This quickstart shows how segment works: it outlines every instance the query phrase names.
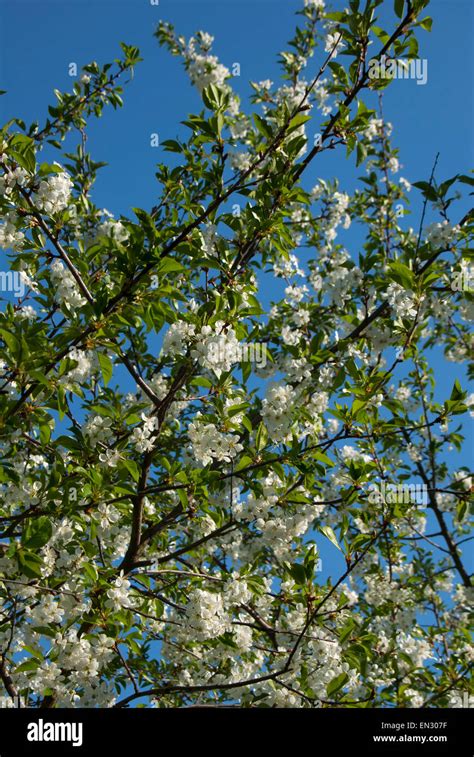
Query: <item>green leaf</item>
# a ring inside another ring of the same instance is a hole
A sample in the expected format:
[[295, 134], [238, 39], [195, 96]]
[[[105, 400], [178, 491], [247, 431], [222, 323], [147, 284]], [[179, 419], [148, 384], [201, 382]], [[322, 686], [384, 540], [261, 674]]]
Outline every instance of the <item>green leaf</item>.
[[438, 198], [437, 193], [433, 187], [429, 183], [425, 181], [418, 182], [413, 182], [413, 186], [421, 190], [423, 195], [429, 200], [435, 202]]
[[390, 264], [391, 277], [398, 283], [402, 285], [405, 289], [412, 290], [414, 287], [414, 276], [413, 271], [404, 264], [399, 261], [392, 261]]
[[33, 625], [32, 630], [43, 635], [53, 638], [56, 636], [57, 632], [56, 628], [52, 628], [48, 626], [34, 626]]
[[468, 503], [467, 499], [463, 499], [458, 503], [456, 513], [456, 520], [460, 523], [463, 521], [468, 511]]
[[183, 509], [187, 509], [189, 506], [189, 501], [187, 493], [185, 489], [177, 489], [177, 494], [183, 507]]
[[27, 577], [34, 578], [41, 577], [42, 560], [38, 555], [33, 552], [24, 550], [20, 548], [16, 553], [16, 557], [18, 562], [19, 568]]
[[228, 100], [226, 93], [222, 91], [214, 84], [211, 84], [204, 88], [202, 94], [203, 102], [210, 110], [217, 111], [221, 110], [226, 104]]
[[0, 328], [0, 339], [4, 341], [12, 355], [14, 357], [19, 354], [20, 348], [20, 343], [14, 334], [6, 329]]
[[366, 159], [367, 155], [367, 149], [363, 142], [359, 141], [358, 143], [357, 141], [356, 160], [356, 165], [358, 166]]
[[112, 376], [113, 372], [113, 363], [110, 357], [104, 353], [97, 353], [97, 355], [102, 375], [105, 387], [107, 386]]
[[90, 579], [93, 583], [97, 582], [99, 576], [98, 571], [95, 565], [89, 562], [83, 562], [82, 568], [84, 572]]
[[166, 140], [161, 143], [162, 147], [164, 147], [166, 151], [171, 152], [179, 153], [182, 152], [183, 148], [181, 147], [180, 143], [175, 140]]
[[327, 526], [317, 526], [318, 530], [324, 535], [336, 546], [338, 550], [342, 551], [342, 550], [338, 542], [335, 534], [333, 530], [330, 526], [326, 525]]
[[268, 438], [268, 432], [263, 422], [261, 422], [258, 427], [256, 435], [256, 448], [259, 453], [266, 446]]
[[253, 429], [252, 424], [249, 418], [245, 415], [243, 415], [241, 419], [241, 422], [245, 429], [251, 434]]
[[465, 397], [465, 393], [462, 389], [462, 388], [458, 379], [456, 379], [454, 383], [450, 397], [451, 402], [452, 401], [456, 401], [461, 400]]
[[307, 579], [305, 567], [299, 563], [295, 563], [288, 566], [288, 570], [296, 584], [301, 586], [305, 585]]
[[344, 672], [332, 679], [327, 686], [326, 690], [329, 697], [333, 695], [343, 687], [348, 680], [348, 674]]
[[131, 475], [134, 480], [137, 481], [139, 480], [140, 472], [137, 464], [135, 461], [128, 459], [124, 459], [121, 461], [121, 465], [126, 468]]
[[300, 127], [300, 126], [308, 121], [311, 117], [307, 115], [300, 113], [293, 118], [288, 126], [287, 130], [287, 134], [289, 134]]
[[357, 625], [351, 617], [345, 624], [342, 628], [339, 634], [339, 643], [342, 645], [350, 636], [352, 632]]
[[272, 136], [272, 130], [262, 117], [255, 113], [253, 115], [254, 121], [258, 131], [265, 137], [270, 140]]
[[40, 441], [43, 446], [47, 445], [49, 443], [51, 436], [51, 428], [48, 423], [45, 423], [40, 426]]
[[202, 377], [196, 377], [189, 382], [191, 386], [198, 386], [206, 388], [212, 388], [212, 383], [208, 378]]
[[429, 32], [431, 32], [432, 28], [432, 24], [433, 22], [431, 17], [425, 17], [424, 19], [420, 21], [418, 25], [425, 30]]
[[158, 268], [159, 272], [164, 273], [175, 271], [185, 271], [184, 266], [176, 260], [172, 258], [165, 256], [162, 260]]
[[234, 472], [237, 472], [249, 466], [254, 462], [253, 459], [246, 455], [244, 455], [239, 461], [237, 466], [234, 468]]
[[41, 663], [40, 659], [34, 658], [35, 659], [30, 659], [22, 663], [15, 668], [15, 674], [22, 672], [32, 671], [37, 669]]
[[466, 175], [459, 175], [458, 177], [458, 181], [467, 184], [471, 186], [474, 186], [474, 178]]
[[402, 18], [403, 14], [404, 4], [404, 0], [395, 0], [394, 5], [394, 11], [398, 18]]
[[24, 530], [22, 542], [25, 548], [35, 549], [39, 549], [45, 545], [50, 540], [53, 533], [53, 527], [50, 519], [46, 516], [40, 516], [33, 519], [29, 519]]
[[9, 142], [9, 153], [18, 163], [21, 166], [31, 173], [35, 173], [36, 168], [36, 164], [34, 144], [34, 140], [22, 134], [15, 134]]
[[66, 398], [66, 393], [64, 387], [60, 385], [57, 389], [57, 403], [59, 418], [62, 421], [68, 409], [68, 406]]
[[323, 463], [329, 467], [334, 467], [335, 463], [324, 453], [318, 450], [316, 450], [313, 454], [312, 456], [314, 459]]

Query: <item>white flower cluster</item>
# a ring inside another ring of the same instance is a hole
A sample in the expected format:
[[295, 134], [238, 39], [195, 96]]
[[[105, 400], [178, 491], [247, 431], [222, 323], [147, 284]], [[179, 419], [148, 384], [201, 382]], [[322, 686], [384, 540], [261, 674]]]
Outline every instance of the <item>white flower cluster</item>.
[[174, 356], [177, 355], [184, 355], [189, 344], [195, 335], [195, 326], [184, 321], [177, 321], [171, 324], [163, 339], [162, 354]]
[[459, 229], [458, 225], [453, 227], [446, 219], [442, 223], [432, 223], [426, 230], [426, 240], [434, 249], [449, 248], [456, 239]]
[[238, 605], [249, 602], [252, 596], [251, 592], [246, 581], [241, 579], [237, 572], [233, 572], [232, 576], [225, 584], [223, 590], [223, 599], [225, 607], [231, 607], [235, 605]]
[[8, 211], [3, 218], [4, 222], [0, 227], [0, 248], [5, 249], [11, 249], [18, 252], [22, 247], [25, 236], [23, 232], [17, 230], [16, 225], [18, 218], [17, 214], [13, 211]]
[[214, 593], [201, 589], [197, 589], [190, 593], [188, 603], [186, 606], [186, 616], [197, 640], [204, 640], [214, 638], [224, 633], [229, 627], [229, 619], [224, 609], [222, 594]]
[[303, 333], [297, 329], [293, 329], [289, 326], [283, 326], [281, 332], [282, 339], [285, 344], [290, 346], [294, 346], [298, 344], [303, 337]]
[[[243, 446], [239, 443], [237, 434], [220, 432], [213, 423], [198, 423], [191, 422], [188, 427], [188, 436], [192, 444], [192, 448], [194, 456], [204, 467], [214, 460], [230, 462], [234, 458], [243, 450]], [[196, 420], [199, 420], [200, 413], [196, 413]]]
[[[348, 664], [342, 661], [341, 657], [342, 649], [332, 629], [321, 628], [304, 643], [304, 654], [300, 651], [296, 654], [293, 662], [294, 666], [305, 665], [308, 684], [317, 698], [327, 699], [327, 684], [337, 676], [345, 672], [349, 678], [345, 687], [351, 688], [357, 684], [358, 675]], [[288, 634], [283, 633], [279, 635], [280, 640], [290, 649], [294, 643], [294, 634], [299, 634], [306, 623], [304, 609], [295, 607], [282, 615], [281, 624], [288, 630]], [[301, 703], [300, 699], [287, 701], [283, 695], [276, 697], [274, 687], [265, 682], [258, 688], [267, 692], [269, 704], [274, 704], [278, 706], [294, 706]], [[325, 607], [337, 609], [337, 597], [334, 597], [334, 601], [330, 601]]]
[[207, 223], [203, 228], [201, 233], [202, 239], [202, 249], [207, 255], [212, 256], [216, 254], [216, 244], [219, 238], [216, 225], [211, 223]]
[[[422, 667], [425, 661], [433, 657], [431, 646], [426, 640], [416, 637], [405, 631], [399, 631], [396, 635], [396, 644], [399, 650], [410, 657], [415, 667]], [[411, 667], [408, 662], [401, 658], [397, 662], [401, 670], [405, 671]]]
[[219, 62], [217, 57], [209, 54], [207, 51], [213, 43], [213, 36], [201, 32], [199, 36], [199, 41], [192, 37], [190, 38], [185, 56], [186, 57], [187, 69], [193, 84], [201, 91], [212, 83], [219, 87], [225, 86], [226, 79], [230, 77], [230, 73], [229, 69]]
[[[93, 512], [91, 516], [97, 525], [97, 534], [102, 540], [107, 549], [108, 557], [111, 561], [123, 558], [127, 550], [130, 536], [128, 528], [121, 521], [121, 513], [112, 505], [101, 503]], [[83, 504], [87, 504], [84, 500]]]
[[416, 614], [416, 607], [410, 589], [402, 586], [399, 581], [392, 579], [386, 574], [376, 573], [365, 575], [366, 589], [364, 595], [366, 601], [374, 608], [380, 609], [385, 605], [396, 613], [397, 626], [401, 627], [407, 630], [411, 627]]
[[112, 586], [107, 591], [107, 597], [106, 604], [113, 612], [117, 612], [124, 608], [128, 609], [134, 606], [134, 598], [130, 596], [130, 582], [120, 574], [115, 580]]
[[388, 168], [392, 173], [398, 173], [400, 166], [398, 159], [394, 156], [391, 156], [388, 160], [387, 162]]
[[72, 348], [68, 353], [67, 357], [76, 362], [76, 366], [71, 368], [67, 373], [60, 377], [60, 383], [68, 389], [73, 387], [77, 383], [81, 383], [88, 380], [97, 366], [97, 357], [95, 352], [90, 350], [80, 350], [76, 348]]
[[309, 406], [311, 413], [321, 414], [325, 412], [328, 406], [329, 396], [327, 392], [319, 391], [311, 395]]
[[114, 642], [112, 638], [102, 634], [87, 639], [83, 637], [78, 637], [77, 629], [70, 628], [64, 636], [60, 633], [56, 634], [54, 648], [57, 663], [62, 670], [78, 672], [82, 676], [93, 678], [98, 676], [101, 668], [110, 660], [113, 655], [112, 649]]
[[394, 394], [395, 399], [401, 402], [406, 403], [411, 397], [411, 389], [408, 387], [400, 385]]
[[288, 278], [297, 275], [303, 277], [306, 275], [300, 266], [300, 262], [295, 254], [291, 254], [286, 258], [280, 258], [273, 266], [274, 275]]
[[262, 416], [271, 438], [275, 441], [283, 441], [289, 434], [293, 421], [293, 412], [296, 399], [296, 394], [293, 388], [289, 384], [277, 383], [273, 383], [269, 387], [265, 397], [262, 402]]
[[71, 309], [81, 307], [86, 304], [86, 300], [81, 293], [75, 280], [71, 273], [68, 271], [60, 260], [56, 259], [52, 261], [50, 268], [50, 275], [52, 283], [56, 287], [55, 295], [56, 299]]
[[403, 190], [407, 192], [410, 192], [412, 187], [411, 183], [406, 179], [404, 177], [400, 177], [399, 179], [399, 183]]
[[15, 187], [23, 187], [26, 185], [28, 178], [28, 172], [23, 168], [19, 166], [1, 176], [0, 177], [0, 196], [3, 196], [7, 198], [11, 195], [12, 191]]
[[320, 79], [316, 84], [312, 90], [312, 94], [315, 99], [317, 103], [317, 106], [320, 110], [323, 116], [326, 116], [330, 114], [332, 109], [328, 102], [329, 96], [329, 92], [327, 88], [327, 79]]
[[250, 128], [250, 123], [246, 116], [243, 115], [238, 109], [238, 101], [228, 110], [237, 112], [231, 114], [234, 115], [234, 120], [230, 122], [229, 126], [232, 138], [238, 141], [244, 141], [248, 135]]
[[57, 213], [62, 211], [68, 206], [70, 199], [71, 191], [73, 184], [71, 178], [64, 170], [62, 173], [54, 175], [42, 180], [39, 185], [36, 195], [35, 203], [37, 208], [49, 214]]
[[235, 363], [239, 362], [241, 355], [241, 346], [235, 335], [235, 331], [230, 327], [226, 329], [224, 322], [218, 320], [213, 328], [207, 325], [202, 327], [195, 346], [191, 351], [191, 356], [198, 361], [202, 368], [213, 371], [218, 378], [222, 373], [230, 370]]
[[154, 376], [147, 382], [149, 386], [153, 391], [155, 395], [160, 401], [164, 399], [168, 393], [169, 389], [168, 384], [168, 380], [166, 376], [160, 373]]
[[103, 237], [108, 237], [120, 243], [127, 241], [129, 237], [129, 233], [122, 222], [114, 220], [108, 212], [104, 211], [105, 214], [110, 216], [107, 220], [103, 221], [99, 226], [97, 236], [98, 238]]
[[407, 444], [407, 453], [411, 460], [415, 462], [418, 462], [422, 460], [422, 454], [420, 450], [414, 445], [413, 444], [409, 444], [408, 446]]
[[18, 319], [23, 320], [34, 321], [37, 317], [37, 312], [33, 307], [28, 305], [29, 306], [22, 306], [15, 311], [15, 315]]
[[335, 58], [342, 47], [344, 43], [342, 36], [340, 32], [333, 33], [329, 33], [326, 37], [325, 42], [325, 52], [331, 53], [331, 58]]
[[76, 629], [70, 629], [64, 633], [57, 633], [53, 640], [48, 655], [34, 671], [15, 673], [15, 681], [20, 688], [28, 688], [32, 694], [41, 695], [47, 688], [54, 688], [56, 704], [60, 707], [68, 707], [80, 705], [82, 707], [111, 707], [115, 701], [115, 696], [106, 683], [102, 682], [99, 677], [102, 670], [108, 663], [113, 655], [113, 639], [102, 634], [90, 638], [78, 637]]
[[88, 418], [81, 428], [81, 432], [87, 439], [91, 446], [95, 447], [99, 441], [107, 444], [113, 436], [111, 428], [112, 422], [111, 418], [96, 415]]
[[243, 151], [231, 150], [229, 153], [229, 158], [231, 166], [235, 171], [247, 171], [252, 164], [252, 156], [247, 152]]
[[119, 511], [112, 505], [107, 505], [101, 502], [94, 511], [92, 516], [98, 525], [101, 534], [104, 534], [120, 520], [121, 516]]
[[473, 483], [473, 479], [471, 475], [465, 470], [460, 470], [453, 473], [453, 480], [456, 482], [460, 482], [462, 486], [466, 491], [471, 491]]
[[446, 359], [451, 362], [462, 363], [467, 360], [469, 356], [472, 352], [472, 348], [459, 340], [455, 343], [451, 345], [450, 349], [447, 350], [445, 354]]
[[314, 269], [310, 277], [310, 281], [314, 289], [317, 291], [323, 290], [323, 293], [327, 293], [334, 303], [339, 304], [341, 300], [351, 299], [353, 296], [354, 289], [360, 285], [363, 279], [363, 275], [359, 267], [353, 264], [347, 250], [342, 249], [332, 251], [324, 247], [325, 251], [320, 258], [321, 265], [327, 266], [326, 270]]
[[304, 297], [308, 291], [308, 288], [304, 285], [302, 286], [290, 285], [285, 288], [285, 301], [294, 306], [298, 305]]
[[42, 597], [40, 602], [33, 607], [32, 605], [26, 607], [26, 613], [37, 625], [45, 625], [51, 623], [60, 623], [64, 614], [64, 610], [54, 596], [48, 594]]
[[335, 191], [331, 198], [328, 216], [321, 221], [321, 226], [328, 241], [333, 241], [337, 235], [336, 229], [341, 223], [344, 229], [350, 228], [351, 220], [350, 216], [347, 211], [350, 199], [348, 194]]
[[[300, 105], [306, 95], [308, 84], [304, 79], [299, 79], [292, 85], [283, 85], [276, 91], [275, 95], [277, 103], [282, 106], [285, 105], [291, 110], [293, 110]], [[299, 135], [305, 132], [298, 131]], [[292, 136], [297, 133], [292, 131]]]
[[310, 525], [314, 519], [314, 510], [312, 506], [308, 506], [307, 508], [301, 507], [297, 514], [289, 516], [286, 513], [280, 517], [271, 516], [266, 520], [263, 518], [258, 518], [255, 522], [256, 527], [261, 531], [261, 543], [270, 548], [279, 560], [290, 559], [295, 550], [292, 544], [293, 540], [306, 534]]
[[385, 296], [395, 313], [397, 318], [415, 318], [417, 314], [417, 301], [413, 292], [406, 290], [396, 282], [391, 282], [386, 291]]
[[375, 137], [381, 137], [383, 133], [384, 123], [382, 119], [371, 118], [373, 119], [370, 119], [366, 128], [363, 133], [365, 137], [368, 141], [372, 141]]
[[138, 426], [135, 427], [130, 438], [132, 443], [138, 452], [147, 452], [153, 449], [154, 443], [153, 439], [158, 428], [158, 420], [156, 416], [147, 417], [143, 412], [141, 415], [142, 423]]
[[277, 491], [279, 486], [281, 487], [282, 483], [276, 473], [270, 473], [261, 481], [262, 485], [263, 495], [259, 497], [254, 493], [250, 491], [245, 499], [236, 501], [234, 505], [234, 517], [238, 520], [253, 520], [259, 518], [265, 519], [271, 516], [269, 514], [270, 509], [277, 505], [279, 497]]
[[367, 453], [363, 453], [361, 450], [349, 445], [343, 445], [339, 450], [342, 458], [345, 463], [352, 461], [370, 463], [372, 458]]
[[474, 602], [474, 587], [466, 587], [458, 583], [453, 598], [456, 611], [465, 622], [470, 622], [469, 618], [472, 613], [472, 609]]

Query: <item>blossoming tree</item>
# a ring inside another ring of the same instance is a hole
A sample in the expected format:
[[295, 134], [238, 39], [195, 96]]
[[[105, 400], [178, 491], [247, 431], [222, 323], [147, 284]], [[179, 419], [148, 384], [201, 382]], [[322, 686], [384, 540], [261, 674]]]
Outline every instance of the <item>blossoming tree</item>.
[[[439, 182], [435, 170], [411, 192], [423, 195], [423, 217], [406, 229], [411, 184], [398, 176], [399, 162], [378, 102], [391, 79], [369, 77], [369, 63], [389, 57], [408, 62], [418, 57], [417, 35], [431, 28], [424, 0], [395, 0], [391, 29], [377, 27], [378, 0], [350, 0], [348, 9], [332, 13], [321, 0], [305, 0], [289, 50], [281, 53], [282, 82], [253, 82], [248, 110], [234, 93], [231, 72], [211, 53], [213, 37], [201, 31], [187, 41], [165, 23], [156, 30], [158, 42], [179, 57], [202, 98], [202, 111], [186, 118], [187, 140], [166, 140], [161, 146], [174, 157], [158, 166], [159, 204], [118, 220], [96, 206], [90, 193], [100, 165], [86, 152], [86, 125], [108, 105], [121, 106], [121, 82], [140, 60], [138, 48], [122, 44], [123, 57], [108, 65], [86, 64], [71, 94], [59, 94], [45, 125], [10, 122], [0, 132], [0, 243], [25, 290], [18, 302], [8, 302], [0, 315], [1, 502], [0, 507], [0, 674], [5, 696], [39, 707], [218, 704], [267, 707], [394, 706], [450, 706], [466, 690], [471, 653], [466, 627], [471, 581], [463, 555], [468, 520], [469, 470], [447, 466], [446, 449], [463, 445], [462, 423], [474, 401], [456, 380], [449, 397], [434, 395], [433, 350], [441, 346], [448, 362], [468, 359], [472, 294], [451, 283], [466, 274], [474, 222], [455, 202], [474, 182], [463, 173]], [[343, 152], [360, 167], [360, 184], [352, 195], [344, 191], [343, 180], [308, 181], [322, 151]], [[272, 278], [285, 294], [265, 313], [258, 291]], [[364, 237], [359, 249], [346, 249], [337, 238], [352, 224], [360, 224]], [[322, 543], [332, 544], [343, 566], [336, 572], [319, 561]], [[65, 137], [77, 139], [77, 149], [64, 154]], [[59, 161], [41, 161], [55, 151]]]

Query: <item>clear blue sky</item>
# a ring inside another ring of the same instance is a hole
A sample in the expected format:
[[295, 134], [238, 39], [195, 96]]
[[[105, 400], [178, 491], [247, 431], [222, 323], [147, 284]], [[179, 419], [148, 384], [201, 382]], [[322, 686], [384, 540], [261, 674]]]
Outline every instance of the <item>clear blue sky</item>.
[[[249, 93], [248, 80], [278, 79], [277, 53], [286, 48], [295, 26], [294, 11], [302, 6], [302, 0], [161, 0], [158, 6], [147, 0], [0, 0], [0, 87], [9, 93], [0, 98], [0, 122], [16, 116], [28, 122], [46, 119], [48, 104], [55, 104], [53, 89], [70, 90], [73, 82], [68, 74], [69, 63], [75, 62], [79, 68], [94, 59], [103, 64], [120, 55], [119, 41], [139, 46], [144, 61], [136, 67], [135, 81], [126, 87], [124, 109], [105, 109], [103, 118], [88, 126], [88, 147], [94, 159], [110, 163], [99, 175], [94, 192], [94, 202], [117, 215], [129, 215], [132, 207], [152, 208], [156, 197], [155, 164], [163, 159], [162, 150], [150, 147], [150, 134], [157, 132], [161, 142], [187, 131], [178, 123], [201, 107], [200, 97], [191, 86], [179, 60], [160, 48], [152, 34], [160, 18], [174, 23], [178, 32], [188, 36], [201, 28], [216, 36], [214, 51], [226, 66], [239, 62], [242, 74], [235, 87], [244, 99]], [[434, 18], [432, 34], [419, 30], [421, 57], [428, 59], [428, 83], [419, 87], [415, 81], [394, 81], [384, 98], [384, 116], [394, 124], [393, 142], [400, 148], [401, 175], [411, 181], [428, 179], [436, 152], [441, 151], [437, 176], [443, 180], [473, 165], [473, 64], [472, 43], [474, 4], [471, 0], [433, 0], [426, 12]], [[306, 179], [311, 187], [319, 177], [341, 176], [341, 190], [352, 190], [357, 172], [344, 159], [343, 151], [322, 153]], [[439, 388], [446, 397], [457, 374], [466, 386], [463, 370], [437, 359]], [[379, 12], [379, 25], [388, 29], [393, 22], [393, 0], [386, 0]], [[453, 465], [472, 462], [472, 433], [465, 453]], [[455, 205], [455, 221], [466, 211], [468, 205]], [[417, 227], [418, 212], [406, 222]], [[334, 6], [339, 10], [348, 3], [336, 0]], [[308, 66], [308, 78], [316, 67], [316, 61]]]

